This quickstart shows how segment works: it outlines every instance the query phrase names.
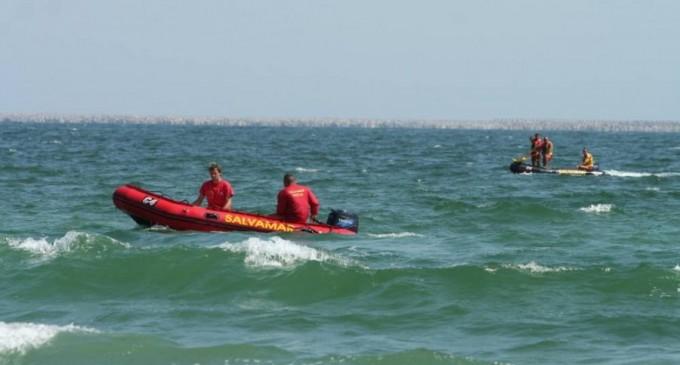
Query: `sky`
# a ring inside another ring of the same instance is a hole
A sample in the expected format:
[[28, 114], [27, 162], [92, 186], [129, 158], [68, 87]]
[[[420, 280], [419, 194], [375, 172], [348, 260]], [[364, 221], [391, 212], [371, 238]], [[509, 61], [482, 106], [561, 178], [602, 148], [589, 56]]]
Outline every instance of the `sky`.
[[413, 1], [391, 0], [195, 0], [0, 0], [0, 113], [118, 114], [247, 117], [422, 119], [478, 120], [516, 118], [636, 120], [680, 120], [680, 1], [634, 0], [431, 0]]

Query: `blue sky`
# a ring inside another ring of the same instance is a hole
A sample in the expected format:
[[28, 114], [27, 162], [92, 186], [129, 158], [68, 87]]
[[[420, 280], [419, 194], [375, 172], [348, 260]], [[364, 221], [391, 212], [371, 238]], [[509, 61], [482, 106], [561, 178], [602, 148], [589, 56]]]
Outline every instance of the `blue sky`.
[[333, 117], [430, 119], [550, 118], [568, 119], [680, 120], [680, 1], [582, 0], [358, 1], [350, 0], [322, 1], [116, 0], [5, 0], [0, 3], [0, 112], [85, 113], [250, 117]]

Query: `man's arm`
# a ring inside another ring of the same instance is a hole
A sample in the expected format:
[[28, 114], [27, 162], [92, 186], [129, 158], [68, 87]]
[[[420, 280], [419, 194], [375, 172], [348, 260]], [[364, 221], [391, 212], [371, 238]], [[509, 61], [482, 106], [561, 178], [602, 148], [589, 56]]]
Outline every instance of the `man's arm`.
[[191, 204], [193, 205], [201, 205], [205, 197], [202, 193], [199, 193], [199, 195], [197, 199]]
[[310, 205], [311, 211], [311, 217], [313, 221], [317, 221], [317, 216], [319, 209], [320, 204], [317, 198], [311, 189], [309, 189], [308, 192], [308, 201]]
[[277, 196], [277, 200], [276, 215], [280, 217], [284, 217], [286, 214], [286, 203], [285, 194], [282, 190]]
[[229, 211], [233, 210], [232, 209], [232, 199], [233, 198], [229, 197], [226, 202], [224, 206], [223, 205], [222, 210]]

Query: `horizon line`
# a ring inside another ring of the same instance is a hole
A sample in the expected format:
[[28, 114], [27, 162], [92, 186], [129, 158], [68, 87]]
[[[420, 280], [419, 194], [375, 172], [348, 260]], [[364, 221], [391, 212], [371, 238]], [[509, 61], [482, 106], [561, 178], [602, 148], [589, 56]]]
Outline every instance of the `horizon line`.
[[441, 129], [473, 129], [532, 130], [548, 129], [557, 130], [641, 131], [652, 132], [680, 132], [680, 120], [642, 120], [638, 119], [624, 120], [609, 119], [523, 118], [466, 119], [428, 118], [373, 118], [351, 117], [239, 117], [217, 116], [161, 115], [112, 113], [54, 113], [44, 112], [30, 113], [22, 112], [14, 113], [0, 112], [0, 122], [55, 123], [147, 124], [194, 125], [209, 125], [243, 127], [250, 126], [277, 127], [352, 127], [375, 128], [418, 128]]

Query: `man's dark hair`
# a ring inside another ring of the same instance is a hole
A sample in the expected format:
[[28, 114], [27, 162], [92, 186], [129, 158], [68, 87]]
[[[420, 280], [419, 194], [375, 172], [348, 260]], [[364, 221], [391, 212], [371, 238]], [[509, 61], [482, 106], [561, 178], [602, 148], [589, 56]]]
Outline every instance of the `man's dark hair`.
[[294, 175], [290, 173], [286, 173], [284, 176], [283, 181], [284, 181], [284, 185], [287, 186], [295, 182], [296, 180], [295, 176]]
[[221, 173], [222, 172], [221, 168], [219, 164], [213, 162], [213, 163], [210, 164], [208, 168], [208, 171], [212, 171], [214, 169]]

